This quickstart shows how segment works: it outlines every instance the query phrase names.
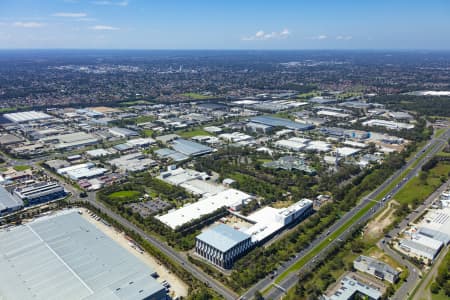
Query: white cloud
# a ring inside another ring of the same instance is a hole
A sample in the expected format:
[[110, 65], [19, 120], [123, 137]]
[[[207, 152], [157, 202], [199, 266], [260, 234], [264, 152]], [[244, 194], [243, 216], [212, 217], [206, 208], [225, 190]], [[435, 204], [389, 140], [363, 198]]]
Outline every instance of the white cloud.
[[45, 24], [44, 23], [36, 22], [15, 22], [12, 24], [14, 27], [29, 28], [39, 28], [45, 26]]
[[100, 31], [114, 31], [119, 30], [121, 29], [116, 27], [105, 25], [98, 25], [90, 27], [90, 29]]
[[123, 7], [128, 6], [129, 2], [130, 1], [116, 1], [103, 0], [99, 1], [93, 1], [92, 4], [99, 5], [106, 5], [117, 6], [121, 6]]
[[354, 37], [347, 35], [348, 36], [343, 35], [338, 35], [337, 37], [336, 35], [336, 40], [350, 40]]
[[320, 35], [311, 37], [310, 39], [317, 40], [323, 40], [328, 39], [328, 36], [324, 34], [322, 34]]
[[287, 29], [283, 29], [282, 31], [278, 32], [273, 32], [267, 33], [262, 30], [257, 31], [254, 35], [241, 38], [245, 41], [263, 40], [280, 39], [284, 39], [290, 36], [291, 32]]
[[82, 18], [87, 17], [87, 14], [82, 12], [75, 12], [77, 13], [71, 12], [57, 12], [59, 13], [55, 13], [51, 16], [57, 17], [61, 17], [76, 18]]

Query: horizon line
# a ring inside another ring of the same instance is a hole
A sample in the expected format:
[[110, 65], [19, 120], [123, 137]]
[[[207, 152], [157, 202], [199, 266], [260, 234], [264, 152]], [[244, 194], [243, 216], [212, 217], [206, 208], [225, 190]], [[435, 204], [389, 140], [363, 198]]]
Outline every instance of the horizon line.
[[259, 49], [249, 48], [180, 48], [63, 48], [58, 48], [0, 48], [0, 51], [37, 51], [72, 50], [79, 50], [84, 51], [88, 50], [95, 51], [165, 51], [407, 51], [412, 52], [421, 51], [444, 52], [450, 52], [450, 48], [446, 49], [420, 48], [303, 48], [305, 49], [297, 48], [288, 49], [278, 48]]

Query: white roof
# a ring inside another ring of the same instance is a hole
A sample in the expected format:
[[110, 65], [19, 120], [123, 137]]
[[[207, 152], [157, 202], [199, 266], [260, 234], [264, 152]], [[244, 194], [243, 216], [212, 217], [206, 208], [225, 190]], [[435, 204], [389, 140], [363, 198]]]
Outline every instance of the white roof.
[[6, 230], [0, 230], [0, 294], [2, 299], [34, 299], [38, 300], [67, 299], [99, 300], [108, 299], [136, 299], [141, 298], [163, 299], [154, 295], [161, 292], [164, 297], [163, 286], [150, 276], [155, 272], [139, 259], [111, 239], [77, 213], [75, 209], [61, 212], [53, 216], [42, 217], [25, 225], [16, 226]]
[[251, 196], [241, 191], [233, 189], [228, 189], [215, 195], [200, 200], [194, 203], [187, 204], [179, 209], [173, 210], [164, 215], [158, 216], [156, 217], [162, 222], [173, 229], [174, 229], [193, 220], [197, 219], [204, 215], [211, 213], [222, 207], [229, 207], [237, 203], [241, 203], [251, 198]]
[[32, 111], [26, 111], [28, 112], [24, 112], [10, 113], [4, 114], [4, 117], [12, 122], [18, 123], [22, 122], [26, 122], [38, 120], [53, 118], [51, 116], [47, 114], [42, 112]]
[[107, 150], [103, 149], [93, 149], [95, 150], [90, 150], [86, 152], [87, 155], [93, 157], [97, 157], [106, 156], [111, 154], [112, 153]]
[[309, 150], [313, 150], [322, 152], [326, 152], [330, 150], [331, 146], [330, 144], [323, 141], [312, 141], [308, 144], [307, 149]]
[[357, 153], [361, 151], [360, 149], [348, 147], [338, 147], [340, 148], [336, 148], [336, 152], [340, 155], [345, 157], [346, 156], [350, 156]]
[[349, 114], [336, 112], [332, 111], [322, 110], [317, 112], [317, 115], [322, 116], [327, 116], [341, 118], [346, 118], [350, 116]]
[[127, 141], [126, 143], [132, 146], [142, 146], [155, 143], [156, 141], [154, 139], [150, 138], [139, 138], [135, 139], [132, 139]]
[[280, 141], [275, 142], [275, 146], [279, 147], [284, 148], [290, 149], [295, 151], [299, 151], [305, 148], [307, 145], [304, 143], [299, 142], [290, 140], [278, 140]]
[[418, 226], [423, 227], [431, 229], [450, 235], [450, 207], [444, 207], [446, 208], [432, 210], [426, 214], [423, 220]]

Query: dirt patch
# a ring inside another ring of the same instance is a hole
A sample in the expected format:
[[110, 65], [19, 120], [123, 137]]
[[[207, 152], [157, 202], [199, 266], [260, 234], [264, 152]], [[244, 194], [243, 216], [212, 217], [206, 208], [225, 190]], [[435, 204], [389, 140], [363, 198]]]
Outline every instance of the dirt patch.
[[394, 214], [395, 210], [396, 209], [391, 206], [393, 205], [389, 205], [385, 210], [374, 219], [368, 223], [364, 231], [364, 236], [365, 236], [370, 239], [377, 239], [382, 237], [383, 235], [383, 230], [387, 227], [393, 222], [395, 218]]

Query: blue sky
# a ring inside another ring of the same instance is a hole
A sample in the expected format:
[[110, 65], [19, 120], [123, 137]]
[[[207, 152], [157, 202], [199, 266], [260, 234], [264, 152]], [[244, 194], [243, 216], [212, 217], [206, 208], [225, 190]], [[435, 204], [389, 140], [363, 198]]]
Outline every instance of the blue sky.
[[450, 0], [418, 0], [315, 0], [279, 1], [269, 0], [132, 0], [0, 0], [0, 48], [90, 48], [113, 49], [450, 49]]

